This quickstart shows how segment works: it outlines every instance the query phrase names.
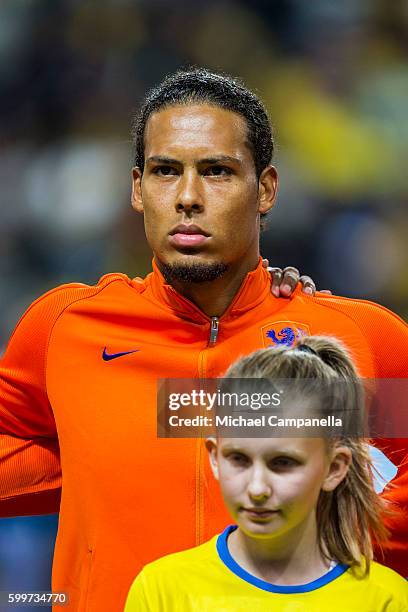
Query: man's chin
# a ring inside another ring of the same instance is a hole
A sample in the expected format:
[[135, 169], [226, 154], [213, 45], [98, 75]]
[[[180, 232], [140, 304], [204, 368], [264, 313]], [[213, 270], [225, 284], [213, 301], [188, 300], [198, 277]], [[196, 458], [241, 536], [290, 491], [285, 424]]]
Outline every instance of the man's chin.
[[208, 263], [202, 262], [180, 263], [168, 263], [158, 260], [159, 268], [165, 278], [166, 282], [170, 284], [175, 281], [187, 283], [202, 283], [214, 281], [224, 275], [228, 269], [228, 265], [222, 262], [216, 262]]

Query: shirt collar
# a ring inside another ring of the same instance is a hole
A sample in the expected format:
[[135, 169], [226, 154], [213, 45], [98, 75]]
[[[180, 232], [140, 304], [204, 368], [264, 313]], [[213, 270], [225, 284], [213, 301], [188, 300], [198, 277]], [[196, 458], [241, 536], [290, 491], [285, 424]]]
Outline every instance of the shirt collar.
[[285, 594], [305, 593], [314, 591], [328, 584], [343, 575], [349, 569], [349, 565], [337, 563], [322, 576], [308, 583], [296, 585], [276, 585], [265, 581], [253, 575], [248, 572], [236, 562], [229, 551], [228, 544], [228, 536], [237, 529], [237, 525], [230, 525], [218, 537], [216, 541], [216, 548], [220, 559], [229, 570], [246, 582], [262, 590], [269, 592]]
[[[221, 318], [224, 319], [231, 317], [240, 315], [255, 307], [264, 300], [270, 293], [271, 282], [269, 273], [265, 270], [262, 264], [262, 258], [260, 257], [257, 267], [252, 271], [247, 274], [232, 302]], [[165, 304], [181, 316], [187, 316], [196, 319], [199, 317], [206, 320], [210, 319], [197, 306], [177, 292], [173, 287], [166, 282], [154, 259], [152, 263], [153, 271], [145, 279], [146, 287], [151, 289], [154, 298], [158, 301]]]

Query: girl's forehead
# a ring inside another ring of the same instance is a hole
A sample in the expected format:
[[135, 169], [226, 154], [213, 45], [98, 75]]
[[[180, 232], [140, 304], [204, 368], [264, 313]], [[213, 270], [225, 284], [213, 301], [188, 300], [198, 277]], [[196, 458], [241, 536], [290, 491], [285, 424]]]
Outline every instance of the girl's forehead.
[[321, 450], [325, 451], [325, 440], [322, 438], [314, 438], [310, 437], [304, 438], [298, 438], [294, 437], [288, 438], [270, 437], [272, 438], [220, 438], [218, 442], [219, 448], [221, 452], [232, 451], [238, 451], [253, 456], [264, 456], [280, 454], [293, 454], [306, 455], [313, 454]]

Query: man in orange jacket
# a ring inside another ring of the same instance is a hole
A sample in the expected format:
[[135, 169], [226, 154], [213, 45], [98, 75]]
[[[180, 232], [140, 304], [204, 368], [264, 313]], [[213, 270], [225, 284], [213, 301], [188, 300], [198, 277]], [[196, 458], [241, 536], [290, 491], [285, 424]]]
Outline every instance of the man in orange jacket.
[[[201, 440], [156, 438], [156, 379], [220, 376], [232, 361], [263, 346], [293, 342], [304, 332], [336, 335], [348, 346], [363, 377], [404, 378], [408, 373], [408, 328], [397, 316], [380, 306], [367, 302], [323, 295], [306, 296], [297, 290], [290, 300], [275, 297], [270, 290], [270, 278], [259, 258], [259, 232], [261, 219], [274, 204], [277, 186], [276, 170], [270, 165], [273, 146], [268, 117], [257, 97], [230, 78], [198, 70], [176, 73], [149, 95], [136, 123], [136, 163], [133, 172], [132, 206], [144, 216], [147, 239], [154, 253], [153, 272], [143, 280], [119, 274], [105, 275], [95, 287], [75, 283], [57, 288], [35, 301], [19, 322], [0, 366], [1, 461], [0, 512], [4, 516], [55, 511], [62, 478], [60, 521], [54, 560], [53, 590], [69, 592], [69, 609], [111, 612], [122, 610], [130, 583], [144, 564], [165, 554], [197, 545], [221, 530], [228, 520], [206, 461]], [[408, 574], [403, 552], [408, 542], [407, 521], [401, 519], [393, 535], [392, 548], [385, 563]], [[389, 497], [407, 507], [408, 474], [401, 468]], [[396, 463], [403, 463], [406, 454], [405, 441], [394, 440], [383, 447]]]

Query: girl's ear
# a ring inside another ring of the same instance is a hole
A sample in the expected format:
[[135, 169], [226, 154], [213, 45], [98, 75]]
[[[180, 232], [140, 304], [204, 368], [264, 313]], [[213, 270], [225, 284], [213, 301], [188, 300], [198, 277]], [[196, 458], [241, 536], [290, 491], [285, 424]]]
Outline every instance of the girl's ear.
[[334, 491], [337, 486], [343, 481], [347, 474], [352, 461], [352, 454], [350, 449], [346, 446], [338, 446], [333, 448], [331, 461], [327, 475], [322, 485], [322, 490], [327, 492]]
[[205, 443], [207, 450], [209, 454], [209, 458], [212, 471], [216, 480], [219, 480], [219, 475], [217, 455], [218, 446], [217, 445], [217, 440], [214, 438], [208, 438]]

